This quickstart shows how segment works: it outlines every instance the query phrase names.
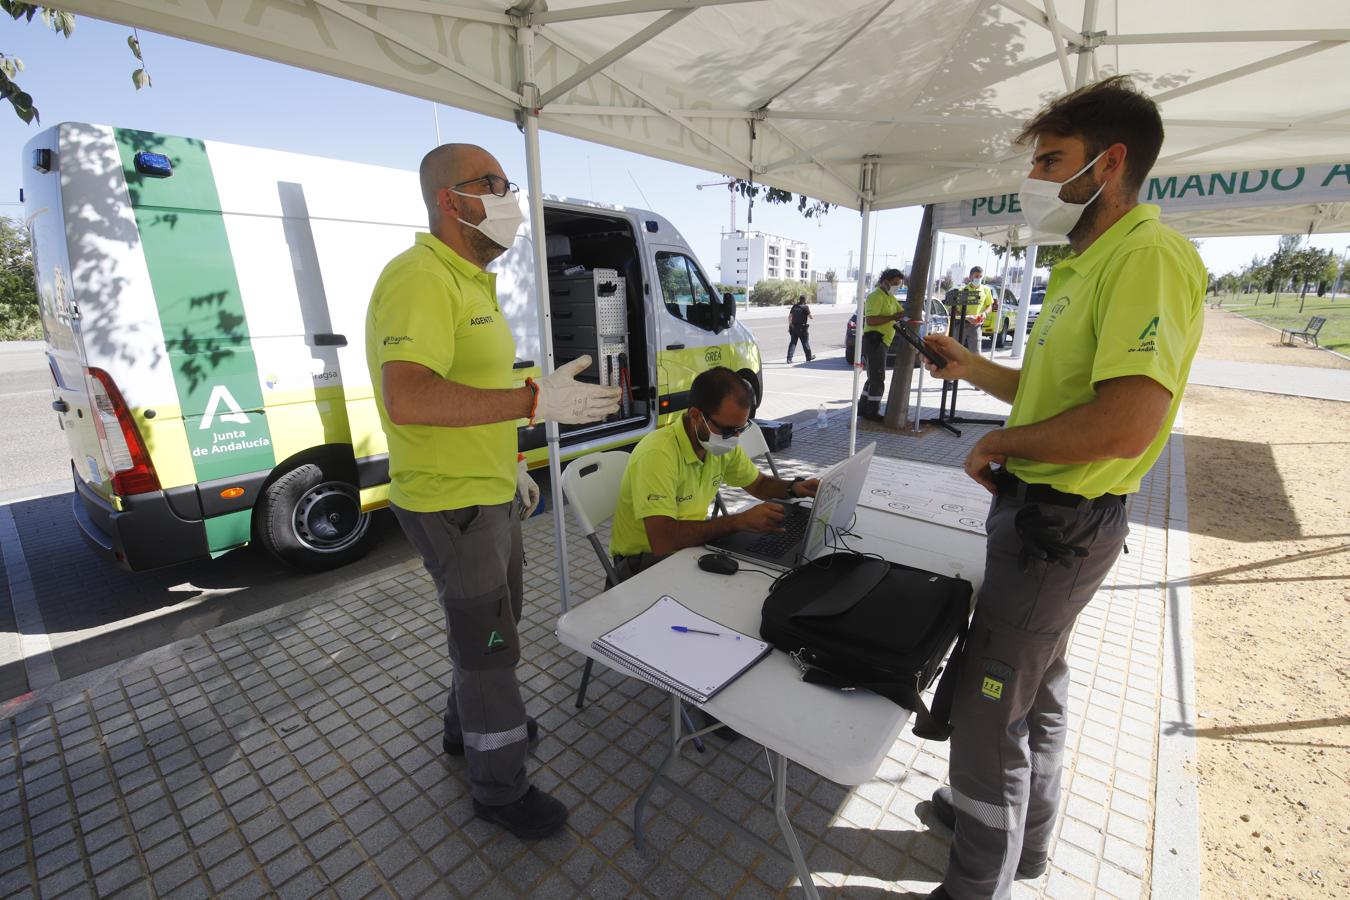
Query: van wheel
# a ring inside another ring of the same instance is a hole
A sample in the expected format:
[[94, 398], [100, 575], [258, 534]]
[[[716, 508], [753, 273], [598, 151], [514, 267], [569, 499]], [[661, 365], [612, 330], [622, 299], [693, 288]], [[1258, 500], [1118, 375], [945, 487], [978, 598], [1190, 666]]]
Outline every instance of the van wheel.
[[328, 478], [320, 465], [311, 463], [297, 467], [278, 478], [268, 487], [258, 504], [255, 514], [255, 524], [258, 538], [268, 551], [283, 562], [298, 568], [317, 571], [340, 567], [361, 557], [369, 550], [373, 539], [370, 514], [361, 512], [358, 488], [345, 481]]

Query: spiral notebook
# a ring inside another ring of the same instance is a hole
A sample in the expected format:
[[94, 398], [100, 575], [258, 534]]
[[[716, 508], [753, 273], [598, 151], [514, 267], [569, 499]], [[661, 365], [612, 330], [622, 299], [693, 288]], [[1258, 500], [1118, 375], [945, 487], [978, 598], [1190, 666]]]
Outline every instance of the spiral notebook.
[[[634, 675], [696, 704], [703, 704], [769, 653], [770, 645], [693, 612], [669, 595], [661, 597], [643, 612], [592, 642], [593, 648]], [[677, 632], [676, 626], [690, 630]]]

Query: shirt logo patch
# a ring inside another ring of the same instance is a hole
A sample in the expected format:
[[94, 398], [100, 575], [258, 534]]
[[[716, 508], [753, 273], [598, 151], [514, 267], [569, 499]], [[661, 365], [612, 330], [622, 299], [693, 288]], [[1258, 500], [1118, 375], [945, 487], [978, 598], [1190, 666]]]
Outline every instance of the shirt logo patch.
[[501, 651], [507, 648], [508, 644], [502, 637], [498, 631], [494, 629], [490, 634], [487, 641], [487, 645], [485, 649], [485, 655]]
[[688, 502], [692, 500], [694, 496], [692, 493], [688, 495], [676, 495], [677, 503], [684, 503]]
[[647, 501], [652, 502], [656, 502], [661, 501], [666, 499], [666, 495], [661, 494], [657, 493], [649, 493], [647, 496]]
[[1128, 352], [1133, 353], [1157, 353], [1156, 339], [1158, 333], [1159, 317], [1154, 316], [1141, 333], [1136, 347], [1131, 348]]
[[404, 335], [406, 336], [387, 336], [383, 338], [382, 344], [385, 346], [396, 346], [406, 342], [409, 343], [413, 342], [413, 337]]
[[475, 326], [489, 324], [494, 321], [494, 317], [490, 315], [485, 315], [481, 316], [477, 316], [470, 319], [469, 323], [471, 326]]

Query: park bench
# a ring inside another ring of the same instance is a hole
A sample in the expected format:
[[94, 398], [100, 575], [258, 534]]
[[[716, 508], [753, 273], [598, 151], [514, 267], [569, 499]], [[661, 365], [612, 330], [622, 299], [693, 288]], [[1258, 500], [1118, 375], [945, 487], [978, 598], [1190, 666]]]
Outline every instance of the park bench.
[[1304, 330], [1281, 330], [1281, 343], [1292, 345], [1295, 338], [1299, 338], [1306, 343], [1311, 343], [1314, 347], [1318, 346], [1318, 333], [1325, 323], [1326, 317], [1314, 316], [1309, 321]]

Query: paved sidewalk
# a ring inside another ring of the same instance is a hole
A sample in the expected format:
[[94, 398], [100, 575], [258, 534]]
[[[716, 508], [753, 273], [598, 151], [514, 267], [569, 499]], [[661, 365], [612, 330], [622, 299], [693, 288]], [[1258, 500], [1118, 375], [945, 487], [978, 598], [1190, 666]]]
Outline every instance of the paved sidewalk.
[[[43, 691], [0, 726], [0, 896], [460, 897], [799, 897], [792, 870], [717, 829], [660, 790], [653, 799], [646, 854], [633, 848], [631, 817], [634, 801], [665, 750], [664, 694], [608, 669], [598, 669], [584, 711], [571, 707], [583, 659], [560, 648], [553, 631], [558, 605], [551, 518], [539, 516], [527, 524], [526, 600], [520, 677], [528, 709], [545, 731], [531, 759], [533, 781], [568, 802], [572, 820], [563, 836], [527, 845], [473, 819], [462, 764], [439, 753], [440, 710], [448, 674], [442, 619], [429, 578], [411, 562]], [[1130, 547], [1080, 620], [1070, 648], [1073, 674], [1064, 810], [1046, 877], [1016, 886], [1018, 897], [1147, 896], [1162, 666], [1170, 454], [1165, 454], [1130, 505]], [[932, 887], [945, 863], [948, 832], [924, 823], [926, 799], [946, 775], [946, 745], [917, 741], [906, 731], [873, 780], [850, 791], [793, 766], [787, 804], [809, 860], [828, 896], [871, 897]], [[728, 744], [713, 737], [706, 755], [691, 754], [671, 773], [772, 843], [780, 841], [767, 801], [771, 784], [760, 749], [744, 739]], [[861, 431], [885, 455], [957, 465], [985, 427], [970, 424], [960, 440], [941, 432], [912, 437]], [[778, 459], [786, 472], [811, 471], [839, 457], [847, 441], [846, 419], [836, 414], [828, 430], [799, 419], [793, 446]], [[592, 596], [602, 585], [597, 561], [579, 534], [569, 534], [575, 595]]]
[[1205, 359], [1196, 359], [1193, 363], [1188, 383], [1210, 386], [1331, 400], [1350, 402], [1350, 370], [1302, 366], [1294, 366]]

